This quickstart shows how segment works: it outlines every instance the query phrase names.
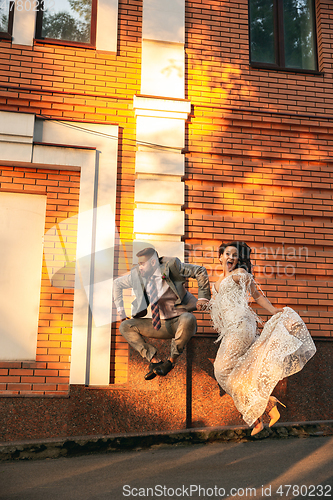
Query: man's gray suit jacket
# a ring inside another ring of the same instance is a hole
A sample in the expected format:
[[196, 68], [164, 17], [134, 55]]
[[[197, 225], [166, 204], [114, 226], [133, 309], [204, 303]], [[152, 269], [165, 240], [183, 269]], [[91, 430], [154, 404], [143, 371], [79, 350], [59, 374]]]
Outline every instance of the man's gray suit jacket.
[[[159, 259], [162, 278], [165, 280], [177, 297], [175, 307], [185, 308], [188, 312], [196, 309], [197, 298], [186, 290], [184, 285], [187, 278], [193, 278], [197, 280], [198, 284], [198, 298], [204, 298], [209, 300], [211, 296], [208, 275], [205, 267], [191, 264], [183, 263], [177, 258], [162, 257]], [[132, 268], [130, 273], [118, 278], [114, 282], [114, 301], [117, 309], [124, 309], [123, 298], [123, 289], [132, 288], [136, 298], [132, 303], [132, 315], [133, 317], [146, 315], [149, 302], [147, 294], [145, 290], [146, 280], [142, 278], [139, 272], [139, 265]]]

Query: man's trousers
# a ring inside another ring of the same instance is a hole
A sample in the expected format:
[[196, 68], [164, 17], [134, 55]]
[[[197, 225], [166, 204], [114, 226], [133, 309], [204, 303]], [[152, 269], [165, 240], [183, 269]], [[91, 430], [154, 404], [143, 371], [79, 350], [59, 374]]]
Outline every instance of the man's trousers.
[[166, 339], [171, 339], [171, 353], [170, 357], [174, 360], [180, 355], [191, 337], [195, 335], [197, 328], [197, 324], [195, 316], [192, 313], [186, 312], [179, 316], [171, 319], [161, 320], [161, 328], [158, 330], [154, 329], [151, 318], [135, 318], [126, 320], [122, 322], [119, 329], [121, 333], [130, 345], [141, 354], [141, 356], [149, 361], [153, 358], [157, 351], [155, 347], [147, 342], [147, 338]]

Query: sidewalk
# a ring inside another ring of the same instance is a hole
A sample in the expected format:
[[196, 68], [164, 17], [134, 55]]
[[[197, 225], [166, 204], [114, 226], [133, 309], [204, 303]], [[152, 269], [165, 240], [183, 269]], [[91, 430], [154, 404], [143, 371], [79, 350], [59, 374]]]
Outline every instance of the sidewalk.
[[50, 458], [69, 457], [95, 453], [101, 453], [148, 448], [164, 445], [190, 444], [207, 443], [215, 441], [225, 442], [230, 441], [251, 441], [265, 439], [271, 439], [302, 438], [333, 435], [333, 420], [322, 421], [278, 423], [272, 428], [265, 427], [263, 431], [251, 438], [251, 429], [246, 426], [231, 426], [187, 429], [183, 430], [158, 432], [82, 436], [58, 438], [52, 438], [15, 442], [0, 443], [0, 461], [19, 460], [29, 460]]

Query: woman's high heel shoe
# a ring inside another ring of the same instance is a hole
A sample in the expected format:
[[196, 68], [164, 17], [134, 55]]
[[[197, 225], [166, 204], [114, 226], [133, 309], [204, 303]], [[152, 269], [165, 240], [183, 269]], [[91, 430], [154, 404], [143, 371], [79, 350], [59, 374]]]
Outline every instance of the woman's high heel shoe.
[[269, 415], [271, 419], [269, 423], [269, 427], [271, 427], [279, 420], [280, 416], [280, 414], [277, 408], [277, 403], [281, 404], [283, 407], [287, 407], [275, 397], [274, 396], [270, 396], [269, 401], [267, 407], [265, 411]]
[[251, 433], [251, 436], [253, 436], [262, 431], [264, 427], [263, 422], [263, 421], [262, 417], [259, 417], [255, 422], [255, 423], [254, 427]]

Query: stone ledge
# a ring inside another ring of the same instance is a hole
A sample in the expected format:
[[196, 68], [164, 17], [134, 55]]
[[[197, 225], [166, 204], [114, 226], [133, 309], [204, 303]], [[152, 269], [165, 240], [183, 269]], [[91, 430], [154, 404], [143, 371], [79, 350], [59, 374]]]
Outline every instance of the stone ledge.
[[302, 438], [317, 437], [333, 435], [333, 420], [324, 421], [279, 423], [272, 428], [265, 427], [263, 431], [254, 437], [251, 437], [251, 429], [244, 426], [232, 426], [201, 428], [195, 428], [176, 431], [103, 435], [81, 436], [61, 438], [48, 438], [41, 440], [0, 443], [0, 461], [25, 460], [78, 456], [88, 454], [135, 450], [171, 445], [207, 444], [213, 442], [226, 442], [230, 441], [241, 442], [260, 440], [269, 438], [273, 439]]

